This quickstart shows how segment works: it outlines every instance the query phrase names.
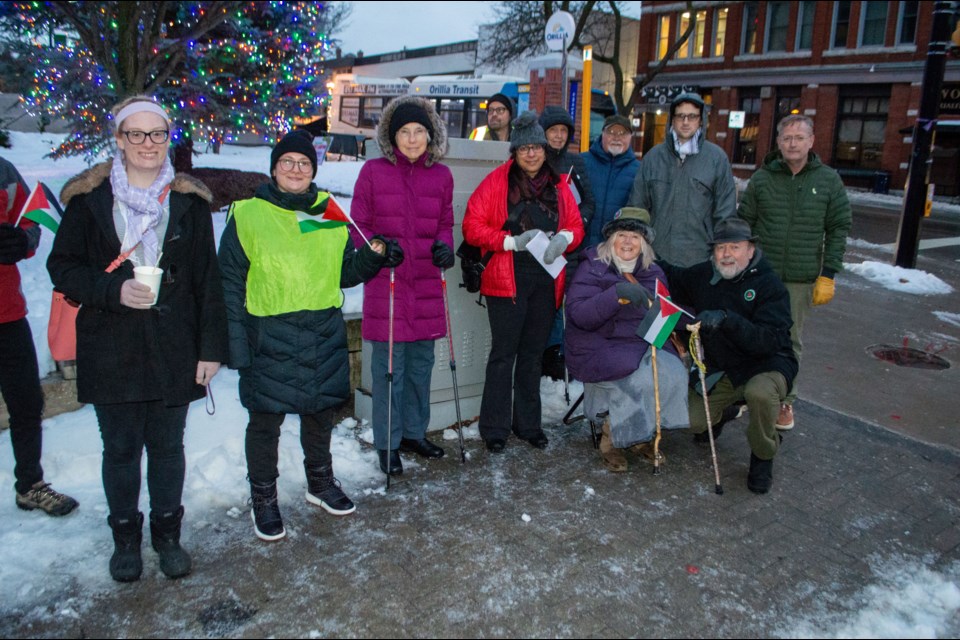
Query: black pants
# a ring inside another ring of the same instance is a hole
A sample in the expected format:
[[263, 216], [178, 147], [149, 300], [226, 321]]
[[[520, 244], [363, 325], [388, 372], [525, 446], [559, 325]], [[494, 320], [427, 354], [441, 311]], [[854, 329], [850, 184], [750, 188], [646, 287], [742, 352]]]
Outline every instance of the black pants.
[[481, 437], [485, 440], [507, 438], [512, 430], [518, 437], [529, 438], [541, 432], [540, 380], [542, 369], [542, 357], [556, 310], [554, 280], [537, 265], [537, 271], [516, 270], [516, 298], [488, 297], [487, 302], [492, 344], [487, 367], [481, 406], [479, 426]]
[[[278, 468], [278, 450], [281, 426], [287, 414], [262, 413], [249, 411], [250, 419], [246, 430], [245, 447], [249, 481], [261, 484], [267, 484], [275, 481], [279, 475]], [[335, 409], [328, 409], [316, 414], [301, 414], [300, 440], [304, 455], [304, 465], [311, 468], [331, 465], [330, 443], [333, 426], [332, 421]]]
[[43, 478], [43, 471], [40, 463], [42, 444], [41, 425], [44, 401], [39, 379], [37, 359], [31, 331], [26, 317], [19, 320], [0, 324], [0, 389], [10, 417], [10, 429], [15, 465], [14, 474], [16, 479], [15, 488], [20, 493], [24, 493]]
[[185, 472], [185, 460], [183, 442], [188, 405], [169, 407], [159, 400], [152, 401], [101, 405], [95, 405], [104, 447], [102, 469], [103, 483], [110, 515], [119, 520], [135, 518], [138, 512], [141, 480], [141, 462], [144, 447], [147, 453], [147, 481], [151, 510], [160, 513], [167, 513], [177, 510], [181, 504]]

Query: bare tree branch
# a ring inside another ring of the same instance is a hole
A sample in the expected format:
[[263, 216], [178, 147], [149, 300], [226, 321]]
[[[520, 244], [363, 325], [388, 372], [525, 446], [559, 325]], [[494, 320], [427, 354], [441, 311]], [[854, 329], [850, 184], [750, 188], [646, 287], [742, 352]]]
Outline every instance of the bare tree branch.
[[663, 71], [679, 50], [689, 39], [696, 27], [696, 13], [694, 10], [692, 0], [686, 0], [687, 11], [691, 17], [687, 28], [684, 32], [668, 49], [666, 53], [656, 66], [645, 74], [638, 75], [635, 81], [633, 90], [627, 104], [628, 109], [632, 109], [634, 105], [638, 102], [643, 88], [648, 85]]

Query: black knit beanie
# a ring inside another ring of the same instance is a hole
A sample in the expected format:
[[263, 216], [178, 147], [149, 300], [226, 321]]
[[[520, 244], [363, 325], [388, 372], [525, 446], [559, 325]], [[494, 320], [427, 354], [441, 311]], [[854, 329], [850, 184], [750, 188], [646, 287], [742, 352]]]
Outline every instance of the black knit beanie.
[[489, 109], [490, 104], [494, 102], [498, 102], [507, 108], [510, 114], [511, 120], [516, 113], [516, 107], [513, 100], [509, 97], [501, 93], [496, 93], [487, 100], [487, 108]]
[[539, 123], [545, 132], [555, 125], [564, 125], [568, 132], [568, 137], [567, 142], [570, 143], [573, 141], [575, 129], [573, 120], [567, 110], [558, 106], [546, 106], [539, 119]]
[[270, 175], [273, 175], [275, 167], [281, 156], [287, 153], [299, 153], [304, 155], [310, 160], [312, 167], [312, 177], [315, 177], [318, 169], [318, 161], [316, 149], [313, 145], [313, 137], [308, 131], [301, 129], [294, 129], [289, 132], [276, 144], [271, 153]]
[[411, 123], [418, 123], [425, 127], [431, 139], [434, 135], [433, 128], [428, 113], [421, 105], [411, 102], [405, 102], [397, 107], [392, 114], [388, 130], [389, 138], [392, 144], [396, 145], [396, 133], [405, 125]]

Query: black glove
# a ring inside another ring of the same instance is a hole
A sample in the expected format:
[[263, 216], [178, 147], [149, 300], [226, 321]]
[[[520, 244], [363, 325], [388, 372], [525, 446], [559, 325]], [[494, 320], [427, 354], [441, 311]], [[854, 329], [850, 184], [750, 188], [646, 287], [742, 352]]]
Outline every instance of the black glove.
[[442, 269], [447, 269], [455, 265], [455, 257], [452, 248], [444, 242], [438, 240], [434, 242], [431, 248], [433, 265]]
[[404, 253], [398, 241], [391, 239], [384, 239], [385, 245], [385, 253], [386, 259], [384, 263], [384, 267], [389, 268], [394, 268], [400, 265], [404, 259]]
[[701, 330], [706, 333], [712, 333], [720, 328], [727, 316], [726, 312], [722, 310], [706, 310], [701, 312], [696, 316], [695, 321], [701, 323]]
[[616, 283], [616, 291], [618, 298], [628, 300], [633, 306], [647, 308], [652, 304], [653, 296], [646, 288], [639, 284], [624, 281]]
[[0, 225], [0, 264], [4, 264], [9, 265], [14, 264], [26, 258], [29, 252], [29, 246], [27, 233], [22, 229], [9, 223], [4, 223]]

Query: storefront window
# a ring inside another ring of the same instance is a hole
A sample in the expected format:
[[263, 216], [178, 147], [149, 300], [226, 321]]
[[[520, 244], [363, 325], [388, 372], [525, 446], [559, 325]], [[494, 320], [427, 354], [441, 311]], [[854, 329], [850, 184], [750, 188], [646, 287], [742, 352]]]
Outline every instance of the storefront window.
[[757, 165], [757, 141], [759, 132], [761, 100], [759, 96], [759, 89], [749, 89], [741, 91], [740, 104], [740, 110], [745, 112], [744, 128], [736, 130], [734, 149], [734, 162], [738, 164]]
[[889, 87], [861, 88], [857, 91], [868, 95], [848, 96], [841, 96], [839, 120], [834, 162], [837, 167], [851, 167], [873, 169], [879, 169], [881, 165], [886, 122], [889, 109]]

